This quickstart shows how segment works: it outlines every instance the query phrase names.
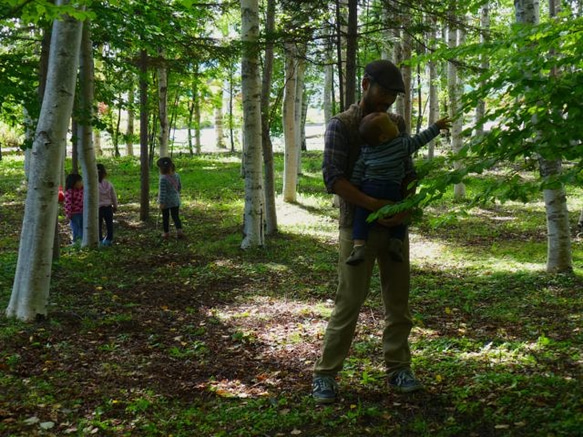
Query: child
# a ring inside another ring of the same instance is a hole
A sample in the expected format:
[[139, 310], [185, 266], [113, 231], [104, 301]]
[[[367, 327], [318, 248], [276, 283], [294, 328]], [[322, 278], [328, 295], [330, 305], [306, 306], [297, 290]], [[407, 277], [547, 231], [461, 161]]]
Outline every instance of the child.
[[[103, 246], [111, 246], [113, 239], [113, 213], [116, 212], [118, 205], [117, 195], [113, 186], [107, 179], [107, 173], [103, 164], [97, 164], [99, 187], [99, 238]], [[105, 220], [106, 230], [106, 235], [103, 239], [102, 225]]]
[[64, 204], [65, 214], [70, 221], [70, 225], [72, 232], [73, 245], [83, 238], [83, 183], [82, 178], [79, 174], [73, 173], [67, 176], [65, 185]]
[[185, 236], [182, 230], [182, 225], [179, 216], [180, 199], [181, 183], [179, 175], [175, 171], [175, 167], [172, 161], [169, 157], [163, 157], [156, 162], [160, 172], [158, 201], [162, 212], [163, 220], [163, 231], [162, 238], [166, 240], [169, 238], [169, 216], [171, 215], [175, 225], [178, 239], [184, 239]]
[[[365, 193], [373, 197], [390, 200], [396, 202], [402, 200], [401, 186], [405, 175], [404, 161], [407, 156], [412, 154], [437, 136], [441, 129], [448, 129], [452, 122], [446, 117], [439, 120], [427, 129], [412, 137], [405, 134], [400, 134], [398, 128], [386, 112], [376, 112], [367, 115], [362, 120], [359, 127], [359, 133], [366, 144], [361, 150], [361, 154], [352, 173], [351, 182], [358, 187]], [[358, 265], [365, 259], [366, 245], [370, 224], [366, 222], [367, 217], [372, 212], [360, 207], [356, 207], [354, 217], [353, 232], [354, 248], [345, 262], [350, 265]], [[407, 225], [401, 224], [390, 228], [389, 254], [393, 260], [399, 262], [403, 262], [403, 243], [406, 233]]]

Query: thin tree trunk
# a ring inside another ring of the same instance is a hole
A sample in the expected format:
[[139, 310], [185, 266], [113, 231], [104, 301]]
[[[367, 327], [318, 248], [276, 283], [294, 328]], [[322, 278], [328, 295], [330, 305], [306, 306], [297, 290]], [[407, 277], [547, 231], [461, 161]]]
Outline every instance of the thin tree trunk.
[[283, 125], [285, 146], [284, 161], [283, 198], [284, 202], [295, 202], [297, 197], [297, 179], [298, 149], [296, 130], [295, 110], [297, 86], [296, 87], [297, 73], [297, 53], [294, 43], [286, 43], [285, 80], [283, 110]]
[[[481, 7], [480, 22], [480, 40], [482, 44], [485, 44], [489, 39], [490, 20], [489, 7], [489, 3], [487, 2]], [[477, 102], [475, 114], [475, 122], [476, 124], [475, 135], [484, 135], [484, 130], [481, 121], [484, 118], [486, 110], [486, 105], [483, 99]], [[485, 71], [489, 70], [489, 60], [487, 54], [484, 53], [480, 55], [481, 59], [480, 65], [481, 69]]]
[[258, 0], [241, 0], [241, 37], [243, 44], [243, 49], [241, 70], [242, 74], [242, 90], [244, 114], [244, 155], [243, 159], [244, 167], [245, 193], [244, 224], [244, 237], [240, 247], [245, 249], [264, 245], [263, 223], [264, 219], [264, 193], [262, 184], [261, 133], [261, 94], [258, 45], [259, 29]]
[[134, 152], [133, 148], [134, 142], [134, 133], [135, 111], [135, 84], [133, 74], [131, 76], [128, 93], [127, 129], [126, 136], [126, 152], [128, 156], [134, 156]]
[[273, 148], [270, 133], [270, 95], [272, 82], [274, 53], [272, 38], [275, 30], [275, 0], [267, 0], [266, 23], [266, 29], [267, 41], [265, 50], [263, 70], [263, 77], [261, 95], [262, 144], [263, 153], [265, 196], [266, 235], [273, 235], [278, 231], [277, 214], [275, 203], [275, 180], [273, 156]]
[[[461, 82], [455, 60], [448, 61], [448, 92], [449, 98], [450, 116], [453, 120], [451, 132], [452, 146], [453, 153], [457, 153], [463, 146], [463, 140], [461, 135], [463, 127], [463, 115], [460, 110], [460, 92]], [[458, 46], [458, 31], [456, 23], [457, 15], [455, 11], [455, 1], [451, 1], [450, 8], [448, 35], [448, 45], [451, 50]], [[454, 185], [454, 198], [459, 200], [465, 198], [466, 192], [464, 183], [459, 183]], [[454, 164], [454, 169], [459, 169], [461, 164], [457, 160]]]
[[[7, 316], [27, 321], [46, 316], [52, 269], [52, 248], [56, 226], [58, 191], [60, 179], [57, 171], [61, 166], [64, 156], [67, 131], [72, 112], [81, 38], [82, 23], [69, 16], [65, 16], [60, 20], [54, 20], [46, 86], [33, 147], [33, 158], [22, 227], [18, 258], [11, 297], [6, 312]], [[56, 0], [58, 6], [69, 3], [65, 0]]]
[[[439, 119], [440, 112], [439, 107], [438, 84], [437, 66], [436, 61], [430, 60], [428, 64], [429, 74], [429, 107], [428, 124], [430, 125]], [[428, 146], [428, 159], [432, 160], [435, 154], [435, 148], [439, 141], [438, 139], [433, 139]], [[430, 25], [434, 30], [430, 32], [430, 40], [434, 42], [437, 38], [437, 30], [434, 28], [438, 25], [435, 19], [430, 19]]]
[[358, 4], [357, 0], [348, 0], [348, 20], [346, 42], [346, 60], [345, 83], [346, 83], [344, 100], [345, 108], [356, 102], [356, 80], [357, 76], [356, 65], [357, 64], [356, 59], [358, 48]]
[[146, 221], [149, 217], [149, 158], [148, 135], [148, 121], [149, 117], [148, 110], [148, 56], [146, 50], [142, 50], [140, 56], [140, 77], [139, 81], [140, 99], [140, 154], [141, 176], [140, 221]]
[[99, 200], [98, 179], [95, 154], [92, 135], [93, 129], [94, 68], [91, 36], [90, 33], [90, 20], [86, 19], [83, 27], [80, 53], [79, 74], [79, 103], [80, 115], [78, 121], [78, 146], [79, 156], [84, 178], [83, 232], [82, 247], [97, 247], [99, 239], [98, 226], [98, 212]]
[[[157, 69], [158, 81], [158, 101], [159, 115], [160, 129], [158, 137], [159, 141], [159, 150], [160, 156], [169, 156], [169, 148], [168, 144], [169, 134], [168, 111], [168, 73], [166, 65], [163, 65]], [[161, 58], [164, 58], [164, 51], [159, 52]]]

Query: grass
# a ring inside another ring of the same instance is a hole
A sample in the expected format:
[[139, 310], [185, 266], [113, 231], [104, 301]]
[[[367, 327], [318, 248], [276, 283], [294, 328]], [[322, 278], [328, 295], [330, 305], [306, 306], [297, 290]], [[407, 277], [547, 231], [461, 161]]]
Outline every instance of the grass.
[[[546, 242], [544, 206], [540, 203], [491, 205], [437, 225], [446, 212], [459, 206], [449, 195], [426, 211], [423, 219], [411, 227], [412, 259], [411, 303], [415, 325], [411, 338], [414, 369], [428, 389], [423, 393], [404, 397], [386, 391], [380, 340], [382, 310], [376, 277], [362, 313], [351, 353], [339, 380], [342, 399], [332, 406], [317, 407], [309, 396], [311, 373], [333, 303], [336, 278], [336, 212], [323, 189], [319, 172], [321, 156], [315, 151], [305, 155], [297, 204], [278, 203], [279, 234], [268, 239], [266, 248], [240, 251], [243, 188], [239, 157], [224, 153], [177, 158], [177, 166], [184, 185], [182, 216], [189, 241], [161, 243], [154, 202], [149, 221], [139, 222], [139, 169], [136, 159], [103, 160], [122, 203], [116, 217], [116, 243], [112, 249], [89, 251], [68, 247], [68, 226], [60, 217], [61, 257], [54, 263], [48, 320], [27, 324], [0, 317], [0, 436], [106, 435], [117, 436], [359, 436], [363, 435], [428, 436], [577, 436], [583, 427], [583, 319], [583, 252], [580, 237], [573, 237], [574, 275], [545, 274]], [[0, 235], [0, 308], [8, 305], [16, 262], [25, 194], [21, 159], [9, 156], [0, 161], [0, 213], [4, 231]], [[577, 212], [583, 205], [583, 191], [572, 187], [569, 192], [569, 209]], [[468, 186], [469, 192], [482, 190], [487, 181], [478, 179]], [[150, 186], [152, 203], [156, 192], [157, 176], [153, 173]], [[279, 182], [283, 166], [279, 155], [275, 157]]]

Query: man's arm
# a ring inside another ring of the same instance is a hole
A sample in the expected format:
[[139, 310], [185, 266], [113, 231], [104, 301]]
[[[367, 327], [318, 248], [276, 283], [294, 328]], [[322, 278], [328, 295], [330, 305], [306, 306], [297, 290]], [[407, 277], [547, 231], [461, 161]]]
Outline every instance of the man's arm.
[[334, 193], [338, 195], [348, 202], [371, 211], [375, 211], [388, 204], [392, 203], [392, 202], [371, 197], [365, 194], [345, 178], [338, 178], [332, 185]]

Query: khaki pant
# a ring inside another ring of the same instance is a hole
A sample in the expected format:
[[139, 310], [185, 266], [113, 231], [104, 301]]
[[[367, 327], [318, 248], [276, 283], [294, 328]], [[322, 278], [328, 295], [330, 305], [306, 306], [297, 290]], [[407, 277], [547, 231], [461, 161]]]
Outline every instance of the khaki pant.
[[348, 354], [353, 338], [360, 310], [369, 292], [371, 278], [375, 259], [379, 266], [381, 282], [381, 291], [385, 314], [383, 336], [382, 340], [384, 358], [388, 374], [403, 368], [410, 368], [411, 356], [408, 339], [412, 326], [412, 320], [408, 306], [410, 282], [409, 248], [408, 237], [404, 240], [404, 262], [393, 262], [387, 252], [389, 236], [388, 230], [378, 226], [371, 229], [368, 240], [365, 261], [357, 266], [346, 265], [345, 261], [352, 249], [352, 230], [348, 228], [341, 228], [339, 238], [338, 285], [334, 309], [325, 332], [321, 356], [315, 365], [314, 374], [334, 376], [342, 369], [344, 360]]

